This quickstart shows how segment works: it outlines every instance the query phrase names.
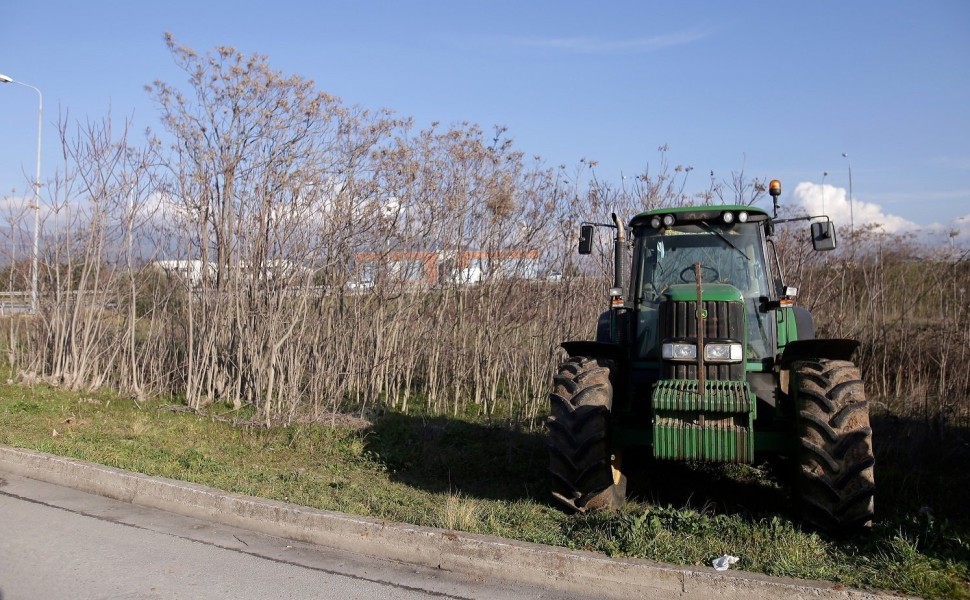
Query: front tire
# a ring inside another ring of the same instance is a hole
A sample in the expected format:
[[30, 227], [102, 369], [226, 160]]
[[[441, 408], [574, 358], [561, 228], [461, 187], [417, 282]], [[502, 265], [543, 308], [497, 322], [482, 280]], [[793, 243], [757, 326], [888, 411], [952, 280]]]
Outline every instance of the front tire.
[[831, 534], [849, 534], [870, 527], [874, 516], [874, 462], [868, 404], [858, 369], [849, 361], [819, 359], [796, 362], [793, 366], [797, 430], [799, 438], [798, 459], [795, 487], [797, 501], [803, 520], [814, 527]]
[[611, 451], [610, 426], [610, 415], [613, 399], [613, 390], [610, 377], [613, 362], [583, 357], [572, 357], [560, 366], [558, 373], [554, 378], [554, 389], [550, 395], [551, 415], [547, 420], [552, 498], [566, 509], [579, 513], [616, 508], [624, 502], [626, 491], [626, 478], [619, 469], [619, 456]]

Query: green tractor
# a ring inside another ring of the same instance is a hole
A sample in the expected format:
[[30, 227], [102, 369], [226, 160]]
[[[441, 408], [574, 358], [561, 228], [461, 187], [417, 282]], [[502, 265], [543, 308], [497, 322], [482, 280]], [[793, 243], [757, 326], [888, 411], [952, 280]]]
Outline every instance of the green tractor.
[[570, 357], [559, 367], [550, 396], [551, 416], [547, 419], [552, 497], [562, 508], [579, 513], [617, 507], [625, 500], [627, 479], [623, 461], [645, 456], [666, 460], [753, 463], [756, 456], [780, 455], [795, 464], [792, 495], [799, 515], [807, 524], [830, 533], [845, 533], [872, 526], [874, 493], [873, 456], [868, 406], [859, 371], [850, 359], [859, 342], [842, 339], [816, 339], [812, 314], [793, 303], [797, 290], [784, 284], [773, 238], [775, 225], [787, 221], [808, 220], [815, 251], [835, 249], [835, 225], [826, 216], [777, 220], [779, 181], [771, 181], [774, 215], [755, 207], [734, 205], [671, 208], [641, 212], [630, 221], [628, 230], [614, 214], [612, 224], [583, 223], [578, 253], [590, 254], [596, 227], [614, 228], [614, 285], [610, 292], [610, 309], [600, 317], [595, 341], [569, 341], [561, 344]]

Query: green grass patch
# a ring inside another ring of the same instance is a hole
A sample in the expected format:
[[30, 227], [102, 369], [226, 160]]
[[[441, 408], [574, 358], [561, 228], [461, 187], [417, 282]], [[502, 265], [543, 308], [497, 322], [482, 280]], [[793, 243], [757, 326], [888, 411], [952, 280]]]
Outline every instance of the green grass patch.
[[[564, 514], [549, 505], [543, 434], [518, 424], [386, 413], [367, 428], [304, 423], [267, 430], [242, 418], [234, 423], [217, 414], [199, 414], [162, 402], [136, 403], [107, 394], [70, 393], [43, 386], [27, 387], [9, 384], [0, 386], [0, 442], [148, 474], [189, 481], [239, 493], [384, 519], [685, 565], [704, 566], [725, 553], [742, 557], [738, 568], [770, 575], [828, 580], [853, 587], [883, 589], [930, 597], [969, 597], [970, 527], [961, 510], [967, 479], [963, 466], [970, 454], [932, 448], [940, 435], [920, 437], [894, 421], [892, 435], [897, 444], [877, 450], [878, 522], [868, 536], [849, 540], [830, 539], [803, 529], [790, 518], [786, 488], [773, 470], [746, 466], [709, 466], [645, 462], [632, 488], [634, 499], [619, 511], [578, 517]], [[890, 427], [876, 418], [873, 427]]]

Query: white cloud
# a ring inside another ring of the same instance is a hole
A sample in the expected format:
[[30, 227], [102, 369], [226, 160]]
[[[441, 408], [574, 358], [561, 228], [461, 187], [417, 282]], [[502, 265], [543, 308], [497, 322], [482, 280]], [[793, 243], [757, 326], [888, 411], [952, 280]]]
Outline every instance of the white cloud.
[[970, 213], [957, 218], [951, 223], [946, 225], [936, 224], [926, 227], [930, 232], [939, 235], [941, 240], [948, 238], [955, 238], [960, 242], [966, 243], [970, 242]]
[[15, 219], [27, 213], [33, 199], [32, 197], [11, 196], [0, 197], [0, 212], [3, 216], [4, 220]]
[[921, 226], [902, 217], [885, 213], [880, 205], [855, 199], [850, 206], [846, 189], [830, 185], [822, 185], [809, 182], [801, 182], [795, 188], [792, 195], [797, 206], [810, 215], [828, 215], [839, 227], [846, 227], [852, 224], [857, 228], [874, 226], [887, 233], [899, 233], [920, 230]]
[[843, 188], [830, 185], [822, 185], [810, 182], [801, 182], [795, 188], [792, 194], [792, 200], [795, 206], [795, 213], [804, 213], [810, 215], [828, 215], [840, 229], [847, 230], [852, 223], [858, 228], [871, 228], [891, 234], [913, 233], [929, 243], [945, 243], [953, 241], [959, 244], [970, 243], [970, 214], [959, 217], [948, 223], [935, 222], [927, 225], [921, 225], [899, 216], [887, 213], [881, 205], [862, 201], [857, 198], [853, 201], [850, 212], [847, 191]]
[[392, 218], [398, 215], [402, 209], [402, 205], [398, 197], [391, 196], [380, 207], [380, 213], [382, 217], [388, 218]]
[[[0, 198], [0, 224], [12, 227], [33, 231], [34, 215], [32, 208], [34, 200], [33, 196], [24, 196], [10, 195]], [[64, 220], [64, 215], [42, 199], [38, 212], [42, 229], [48, 224], [58, 227], [60, 222]]]

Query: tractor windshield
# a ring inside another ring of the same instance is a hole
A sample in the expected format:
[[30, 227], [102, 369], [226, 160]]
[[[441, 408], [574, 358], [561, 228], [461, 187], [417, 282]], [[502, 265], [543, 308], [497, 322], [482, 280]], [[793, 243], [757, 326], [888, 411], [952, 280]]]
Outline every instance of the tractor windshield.
[[[679, 224], [676, 228], [659, 230], [645, 227], [637, 232], [635, 257], [637, 261], [632, 293], [635, 305], [640, 313], [640, 334], [656, 333], [656, 308], [664, 291], [672, 285], [696, 283], [696, 263], [700, 263], [700, 276], [703, 283], [724, 283], [736, 287], [743, 295], [749, 328], [748, 353], [749, 359], [758, 360], [771, 355], [771, 329], [768, 315], [760, 311], [760, 298], [770, 296], [764, 248], [759, 223], [739, 223], [727, 226], [721, 223]], [[654, 335], [645, 335], [641, 341], [649, 346]], [[642, 351], [647, 351], [650, 347], [641, 346]]]

